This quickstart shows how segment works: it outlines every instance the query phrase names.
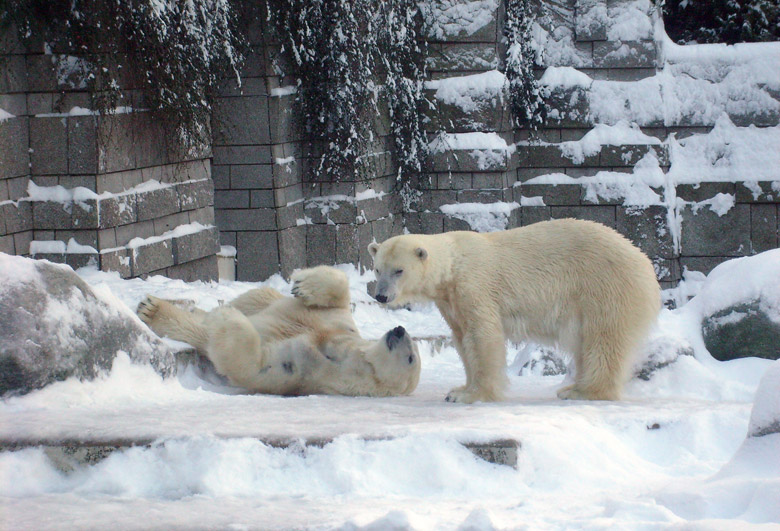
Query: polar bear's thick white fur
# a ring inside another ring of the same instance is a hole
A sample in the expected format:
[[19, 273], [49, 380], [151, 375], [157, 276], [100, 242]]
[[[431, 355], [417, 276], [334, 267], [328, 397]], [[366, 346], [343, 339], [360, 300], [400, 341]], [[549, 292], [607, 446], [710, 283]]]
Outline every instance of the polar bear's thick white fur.
[[466, 384], [450, 391], [447, 401], [467, 402], [501, 400], [507, 383], [505, 340], [530, 341], [558, 347], [572, 355], [575, 362], [575, 383], [558, 391], [558, 397], [566, 399], [618, 400], [632, 361], [632, 355], [655, 320], [660, 307], [660, 292], [652, 264], [642, 252], [614, 230], [598, 223], [563, 218], [506, 231], [482, 234], [464, 231], [432, 235], [402, 235], [369, 246], [377, 279], [375, 299], [396, 306], [419, 300], [434, 301], [452, 330], [454, 344], [465, 366]]
[[403, 327], [395, 327], [375, 342], [361, 338], [350, 311], [350, 299], [346, 274], [334, 268], [321, 266], [296, 272], [293, 276], [293, 298], [267, 287], [251, 290], [227, 304], [210, 312], [185, 310], [169, 301], [148, 296], [138, 305], [137, 314], [155, 333], [191, 344], [214, 364], [216, 371], [229, 379], [232, 384], [254, 392], [285, 395], [330, 394], [357, 396], [388, 396], [409, 394], [416, 388], [420, 373], [420, 359], [416, 346]]

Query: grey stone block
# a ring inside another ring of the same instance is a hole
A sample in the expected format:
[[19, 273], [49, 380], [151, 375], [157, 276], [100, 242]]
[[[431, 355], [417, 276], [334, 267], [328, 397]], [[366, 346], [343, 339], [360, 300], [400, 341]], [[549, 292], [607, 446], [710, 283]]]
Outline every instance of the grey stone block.
[[100, 214], [98, 208], [98, 202], [95, 198], [81, 202], [75, 202], [70, 206], [71, 210], [71, 226], [78, 229], [91, 229], [99, 227]]
[[280, 230], [298, 226], [299, 224], [303, 222], [305, 216], [304, 207], [304, 203], [301, 202], [293, 205], [282, 207], [276, 209], [278, 230]]
[[100, 255], [100, 270], [118, 272], [121, 278], [128, 278], [132, 277], [131, 256], [131, 250], [124, 248], [113, 248], [113, 249], [102, 251]]
[[551, 219], [571, 218], [595, 221], [601, 223], [610, 227], [615, 228], [616, 220], [615, 206], [602, 206], [555, 206], [551, 207]]
[[385, 241], [390, 238], [393, 234], [393, 224], [392, 220], [388, 217], [371, 222], [372, 230], [374, 238], [379, 242]]
[[99, 228], [105, 228], [118, 226], [136, 222], [138, 218], [137, 215], [137, 195], [132, 193], [119, 195], [100, 200], [98, 204], [99, 208]]
[[560, 148], [556, 145], [524, 145], [518, 147], [516, 153], [518, 160], [518, 166], [528, 168], [564, 168], [578, 166], [599, 166], [599, 153], [585, 157], [582, 162], [576, 162], [570, 158], [565, 156]]
[[269, 164], [254, 164], [250, 165], [232, 165], [230, 168], [230, 181], [232, 189], [272, 189], [274, 186], [274, 178], [273, 167]]
[[215, 221], [214, 208], [211, 206], [189, 211], [187, 213], [189, 217], [189, 223], [199, 223], [203, 225], [214, 225]]
[[509, 164], [509, 157], [505, 151], [491, 150], [449, 150], [432, 154], [429, 160], [430, 167], [430, 171], [437, 172], [488, 172], [495, 171], [500, 172], [507, 171]]
[[357, 202], [356, 207], [357, 214], [363, 217], [368, 222], [384, 218], [390, 213], [389, 208], [389, 197], [386, 196], [382, 198], [372, 198]]
[[9, 199], [14, 200], [14, 201], [28, 196], [27, 191], [30, 179], [29, 174], [23, 176], [6, 179], [6, 183], [8, 187], [8, 191]]
[[33, 221], [35, 229], [58, 229], [69, 228], [72, 226], [71, 221], [71, 212], [66, 208], [64, 204], [50, 201], [36, 201], [32, 203]]
[[421, 199], [419, 207], [419, 210], [429, 210], [434, 212], [438, 212], [441, 206], [447, 204], [453, 204], [457, 202], [457, 192], [453, 191], [431, 191], [425, 193]]
[[302, 129], [300, 121], [294, 108], [294, 95], [283, 96], [271, 95], [268, 100], [270, 139], [273, 144], [292, 142], [300, 140], [300, 132]]
[[163, 236], [168, 232], [182, 225], [187, 225], [189, 222], [189, 216], [187, 212], [179, 212], [168, 215], [152, 220], [153, 223], [155, 236]]
[[575, 33], [577, 41], [599, 41], [606, 40], [607, 36], [607, 2], [604, 0], [577, 0], [575, 3]]
[[276, 230], [276, 214], [275, 209], [219, 209], [215, 211], [216, 224], [221, 230], [250, 231], [269, 231]]
[[523, 197], [536, 197], [541, 196], [545, 205], [549, 206], [554, 205], [579, 205], [582, 194], [582, 187], [578, 184], [561, 184], [557, 185], [543, 184], [524, 184], [514, 188], [516, 194], [519, 190]]
[[751, 232], [752, 252], [758, 253], [777, 248], [780, 243], [780, 235], [778, 229], [778, 210], [775, 204], [754, 204], [750, 205], [751, 223]]
[[236, 78], [226, 79], [219, 82], [218, 89], [218, 96], [223, 98], [245, 96], [267, 96], [268, 94], [265, 77], [246, 77], [242, 75], [240, 86]]
[[94, 192], [96, 191], [96, 175], [92, 174], [85, 175], [71, 174], [69, 175], [60, 175], [58, 178], [58, 184], [65, 188], [72, 189], [79, 187], [85, 188]]
[[652, 68], [657, 66], [658, 59], [658, 55], [654, 41], [600, 41], [593, 44], [594, 65], [598, 68]]
[[21, 93], [29, 90], [26, 72], [27, 68], [25, 62], [25, 56], [21, 55], [6, 55], [3, 59], [3, 68], [0, 68], [0, 93]]
[[68, 173], [68, 154], [67, 125], [66, 120], [61, 118], [30, 118], [30, 152], [31, 171], [33, 175]]
[[430, 42], [479, 42], [496, 43], [498, 36], [498, 10], [492, 13], [491, 19], [486, 24], [481, 27], [476, 29], [462, 24], [462, 21], [456, 18], [459, 14], [456, 12], [456, 17], [452, 17], [453, 15], [432, 13], [435, 19], [429, 26], [429, 34], [424, 36]]
[[622, 146], [603, 146], [600, 152], [599, 161], [599, 165], [603, 167], [633, 167], [649, 152], [653, 152], [661, 167], [670, 165], [668, 152], [665, 146], [645, 145], [624, 145]]
[[720, 193], [734, 195], [736, 192], [736, 183], [720, 182], [704, 182], [694, 185], [676, 185], [676, 194], [679, 199], [692, 202], [701, 202], [712, 198]]
[[444, 220], [446, 216], [442, 213], [438, 212], [412, 212], [405, 215], [406, 227], [410, 233], [429, 234], [437, 234], [444, 231]]
[[550, 207], [520, 207], [521, 226], [525, 226], [542, 221], [547, 221], [553, 218], [551, 216]]
[[220, 209], [237, 208], [239, 209], [250, 208], [250, 190], [216, 190], [214, 194], [214, 204], [215, 208]]
[[445, 216], [443, 226], [443, 232], [460, 231], [468, 231], [472, 230], [469, 224], [465, 221], [447, 216]]
[[98, 119], [98, 173], [108, 173], [132, 169], [136, 167], [135, 157], [136, 153], [141, 153], [146, 156], [160, 149], [160, 145], [165, 145], [163, 141], [154, 142], [146, 135], [140, 135], [139, 142], [144, 144], [144, 147], [135, 144], [135, 139], [133, 133], [133, 117], [129, 114], [119, 114], [110, 116], [103, 116]]
[[647, 255], [652, 258], [658, 257], [667, 258], [674, 258], [674, 248], [671, 230], [668, 225], [668, 213], [666, 208], [662, 206], [651, 206], [647, 208], [635, 208], [618, 206], [616, 210], [616, 230], [624, 235], [636, 245]]
[[80, 245], [88, 246], [96, 249], [98, 244], [97, 234], [96, 230], [89, 229], [87, 230], [56, 230], [55, 233], [54, 239], [68, 243], [72, 239]]
[[166, 276], [170, 278], [182, 280], [186, 282], [203, 281], [217, 281], [219, 276], [218, 271], [218, 263], [216, 255], [212, 255], [181, 264], [174, 265], [166, 270]]
[[548, 112], [546, 127], [584, 128], [591, 125], [589, 98], [587, 89], [580, 87], [572, 88], [557, 88], [551, 91], [549, 95], [545, 98], [545, 102]]
[[269, 190], [250, 190], [250, 208], [272, 208], [276, 206], [275, 203], [273, 191]]
[[469, 132], [505, 131], [510, 128], [509, 119], [509, 113], [506, 108], [502, 93], [493, 94], [483, 93], [478, 96], [474, 95], [471, 99], [472, 108], [465, 110], [460, 105], [439, 100], [435, 96], [435, 91], [429, 89], [426, 94], [427, 99], [435, 103], [435, 109], [428, 109], [426, 114], [430, 120], [426, 124], [426, 130], [433, 132], [443, 129], [452, 131]]
[[695, 214], [691, 206], [687, 206], [682, 210], [681, 255], [687, 257], [716, 256], [730, 257], [749, 255], [751, 250], [750, 233], [750, 205], [737, 204], [723, 216], [719, 216], [708, 207], [700, 208]]
[[367, 247], [372, 241], [376, 241], [373, 236], [373, 232], [370, 224], [363, 224], [357, 226], [359, 260], [359, 270], [367, 270], [373, 268], [373, 261], [368, 251]]
[[4, 94], [0, 91], [0, 108], [16, 117], [22, 117], [28, 115], [27, 103], [27, 99], [24, 94]]
[[142, 245], [131, 250], [131, 264], [133, 276], [138, 276], [165, 269], [175, 264], [172, 249], [173, 245], [171, 239], [166, 239], [158, 242]]
[[682, 256], [680, 259], [680, 265], [683, 270], [694, 271], [700, 272], [706, 275], [710, 273], [713, 269], [725, 261], [730, 259], [730, 257], [722, 256], [704, 256], [700, 257]]
[[25, 201], [20, 201], [16, 203], [6, 203], [0, 206], [0, 215], [4, 219], [4, 223], [0, 223], [0, 229], [4, 229], [6, 234], [11, 234], [25, 231], [29, 231], [33, 229], [33, 220], [32, 203]]
[[49, 114], [54, 112], [54, 94], [46, 92], [48, 93], [27, 93], [27, 105], [28, 113], [33, 116], [37, 114]]
[[306, 248], [307, 266], [311, 267], [319, 265], [334, 265], [336, 262], [336, 227], [332, 225], [307, 225]]
[[109, 249], [113, 249], [117, 247], [116, 232], [115, 228], [108, 228], [104, 229], [98, 230], [97, 237], [98, 235], [98, 244], [97, 249], [102, 252], [104, 250]]
[[346, 224], [336, 226], [336, 252], [335, 261], [337, 264], [348, 263], [356, 264], [359, 260], [359, 247], [357, 226]]
[[215, 190], [225, 190], [230, 189], [230, 166], [224, 165], [216, 166], [212, 166], [212, 178]]
[[510, 184], [508, 181], [508, 177], [506, 173], [475, 173], [473, 176], [473, 186], [467, 188], [480, 189], [502, 189], [507, 188]]
[[220, 249], [218, 231], [215, 226], [199, 232], [178, 237], [173, 239], [173, 249], [174, 263], [178, 265], [218, 253]]
[[[172, 158], [177, 157], [175, 141], [173, 137], [167, 133], [163, 123], [154, 119], [150, 113], [133, 113], [131, 121], [133, 140], [133, 148], [129, 154], [131, 162], [125, 167], [142, 167], [159, 166], [171, 162], [176, 162]], [[180, 153], [180, 160], [186, 159]]]
[[68, 171], [72, 174], [96, 173], [97, 169], [97, 127], [95, 117], [89, 116], [80, 116], [68, 118]]
[[500, 63], [495, 43], [446, 43], [430, 44], [426, 60], [428, 71], [433, 73], [440, 72], [475, 72], [492, 70], [498, 68]]
[[469, 173], [448, 173], [435, 174], [435, 177], [436, 188], [442, 190], [457, 190], [470, 189], [474, 188], [473, 181], [473, 174]]
[[278, 232], [279, 252], [281, 272], [287, 278], [294, 270], [306, 267], [306, 237], [307, 227], [304, 225], [283, 229]]
[[780, 180], [776, 181], [755, 181], [751, 182], [747, 181], [736, 184], [736, 198], [738, 203], [780, 203]]
[[236, 145], [269, 144], [271, 140], [269, 127], [268, 96], [247, 96], [217, 98], [215, 102], [212, 120], [212, 131], [215, 145]]
[[0, 237], [0, 252], [12, 255], [16, 254], [15, 250], [15, 246], [14, 242], [13, 235], [5, 235]]
[[263, 281], [280, 270], [277, 236], [275, 231], [263, 231], [261, 232], [237, 232], [237, 248], [236, 279], [240, 281]]
[[138, 193], [136, 208], [138, 220], [141, 221], [157, 218], [174, 213], [179, 211], [179, 198], [175, 187], [166, 187]]
[[215, 201], [215, 194], [213, 184], [209, 178], [200, 180], [182, 183], [176, 185], [176, 189], [179, 196], [179, 203], [180, 209], [184, 211], [196, 209], [214, 205]]
[[146, 239], [155, 236], [153, 220], [148, 220], [116, 227], [116, 237], [118, 246], [125, 246], [131, 241], [136, 238]]
[[30, 245], [33, 237], [33, 233], [32, 229], [27, 231], [14, 233], [13, 236], [15, 251], [17, 255], [29, 255], [30, 251]]
[[84, 267], [93, 267], [99, 265], [99, 258], [97, 254], [65, 254], [65, 263], [75, 270]]
[[504, 200], [503, 189], [487, 189], [485, 190], [464, 190], [457, 192], [457, 203], [492, 203], [499, 202]]

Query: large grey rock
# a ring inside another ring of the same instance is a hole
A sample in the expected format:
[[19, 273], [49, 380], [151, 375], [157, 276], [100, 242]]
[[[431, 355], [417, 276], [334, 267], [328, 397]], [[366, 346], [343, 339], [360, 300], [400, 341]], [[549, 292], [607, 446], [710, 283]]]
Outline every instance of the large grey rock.
[[174, 356], [166, 346], [138, 321], [131, 311], [119, 303], [99, 296], [80, 278], [69, 267], [0, 253], [0, 396], [12, 393], [25, 393], [53, 382], [72, 377], [90, 379], [111, 368], [114, 357], [121, 351], [127, 353], [131, 360], [140, 363], [149, 363], [163, 376], [171, 375], [175, 368]]
[[747, 357], [755, 357], [769, 359], [780, 359], [780, 323], [773, 321], [762, 308], [759, 301], [751, 301], [723, 309], [705, 318], [702, 325], [705, 345], [712, 356], [716, 359], [722, 361]]

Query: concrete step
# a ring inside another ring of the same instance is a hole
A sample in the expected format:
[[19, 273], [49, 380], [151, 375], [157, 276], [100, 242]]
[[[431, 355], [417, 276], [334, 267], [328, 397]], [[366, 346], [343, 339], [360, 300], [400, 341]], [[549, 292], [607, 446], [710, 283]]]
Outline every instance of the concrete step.
[[[71, 440], [0, 440], [0, 452], [11, 452], [29, 448], [41, 448], [57, 468], [64, 472], [70, 472], [80, 467], [93, 465], [108, 457], [115, 452], [140, 447], [149, 448], [165, 444], [165, 440], [137, 439], [92, 440], [87, 439]], [[487, 442], [458, 441], [477, 457], [490, 463], [517, 468], [518, 454], [521, 447], [520, 442], [510, 439], [498, 439]], [[322, 448], [334, 440], [328, 437], [314, 438], [263, 437], [256, 440], [273, 448], [310, 447]], [[387, 440], [368, 437], [364, 440]]]

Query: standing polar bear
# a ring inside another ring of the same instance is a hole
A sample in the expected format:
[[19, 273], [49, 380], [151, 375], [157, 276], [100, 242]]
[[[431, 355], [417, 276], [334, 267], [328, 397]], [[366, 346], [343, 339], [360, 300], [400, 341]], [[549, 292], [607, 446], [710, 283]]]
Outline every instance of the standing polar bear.
[[377, 279], [375, 299], [397, 307], [418, 300], [433, 300], [452, 330], [454, 344], [465, 366], [466, 384], [450, 391], [447, 402], [500, 401], [507, 383], [505, 340], [529, 340], [559, 347], [573, 356], [576, 370], [575, 383], [557, 391], [562, 399], [618, 400], [632, 360], [632, 354], [649, 330], [660, 308], [660, 292], [652, 264], [642, 252], [614, 230], [594, 222], [562, 218], [506, 231], [483, 234], [463, 231], [432, 235], [402, 235], [369, 246]]
[[421, 365], [416, 346], [404, 328], [399, 326], [389, 331], [378, 342], [361, 339], [351, 313], [347, 278], [344, 273], [331, 267], [321, 266], [299, 271], [292, 276], [294, 297], [287, 297], [268, 287], [248, 291], [226, 305], [209, 312], [185, 310], [168, 301], [148, 296], [138, 305], [137, 314], [155, 333], [191, 344], [214, 364], [216, 370], [233, 384], [255, 392], [285, 395], [330, 394], [357, 396], [386, 396], [410, 394], [418, 384]]

